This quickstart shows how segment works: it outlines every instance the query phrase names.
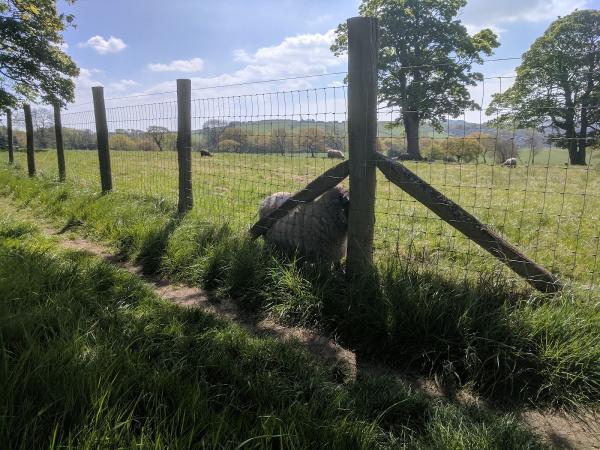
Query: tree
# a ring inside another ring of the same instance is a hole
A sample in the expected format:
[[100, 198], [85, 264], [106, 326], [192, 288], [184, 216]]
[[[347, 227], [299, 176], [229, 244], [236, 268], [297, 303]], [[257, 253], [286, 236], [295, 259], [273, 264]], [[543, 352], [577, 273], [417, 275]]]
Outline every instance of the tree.
[[[379, 98], [390, 107], [401, 107], [402, 115], [396, 120], [395, 125], [404, 124], [409, 155], [415, 159], [421, 159], [419, 140], [419, 128], [422, 121], [429, 120], [437, 130], [442, 131], [441, 121], [448, 115], [456, 117], [465, 109], [480, 108], [470, 97], [468, 87], [483, 79], [482, 74], [471, 70], [473, 63], [483, 63], [482, 56], [492, 54], [494, 48], [499, 46], [496, 35], [489, 29], [482, 30], [473, 36], [469, 35], [466, 29], [456, 17], [460, 9], [467, 4], [465, 0], [363, 0], [359, 9], [360, 15], [379, 18], [380, 27], [379, 74]], [[337, 27], [335, 42], [330, 49], [338, 56], [347, 50], [347, 26], [342, 24]]]
[[314, 127], [308, 127], [300, 130], [300, 145], [303, 150], [311, 153], [311, 157], [315, 157], [316, 152], [325, 152], [325, 133], [320, 128]]
[[109, 137], [109, 144], [111, 149], [119, 151], [133, 151], [137, 150], [137, 145], [135, 140], [126, 134], [111, 134]]
[[285, 128], [276, 128], [271, 134], [271, 144], [274, 150], [282, 155], [285, 155], [286, 148], [287, 144], [288, 136]]
[[150, 136], [159, 149], [159, 151], [163, 151], [163, 143], [166, 137], [169, 133], [168, 128], [159, 126], [149, 126], [147, 132]]
[[526, 146], [529, 151], [529, 157], [531, 164], [535, 164], [535, 158], [544, 148], [544, 140], [542, 135], [534, 129], [529, 130], [531, 134], [527, 137], [525, 142]]
[[203, 131], [208, 149], [212, 151], [216, 151], [219, 145], [223, 131], [228, 124], [218, 119], [210, 119], [205, 122], [203, 126]]
[[484, 133], [480, 134], [478, 133], [478, 141], [481, 147], [481, 151], [480, 155], [482, 158], [484, 164], [487, 164], [487, 155], [491, 153], [493, 155], [495, 151], [496, 145], [497, 137], [490, 134]]
[[47, 148], [55, 144], [54, 117], [53, 112], [45, 108], [32, 108], [32, 120], [34, 131], [34, 140], [38, 148]]
[[463, 138], [465, 142], [469, 153], [473, 155], [472, 159], [473, 161], [486, 163], [486, 157], [489, 152], [493, 152], [495, 145], [495, 138], [490, 135], [475, 131], [468, 134]]
[[586, 165], [586, 148], [593, 144], [600, 130], [600, 11], [592, 10], [580, 10], [554, 21], [542, 36], [538, 38], [523, 56], [523, 61], [517, 69], [515, 83], [503, 93], [495, 95], [487, 111], [488, 115], [497, 114], [497, 123], [514, 121], [518, 127], [525, 128], [551, 129], [549, 137], [557, 146], [568, 149], [570, 163], [574, 165]]
[[468, 163], [477, 160], [483, 151], [483, 147], [481, 146], [476, 138], [466, 136], [463, 138], [448, 138], [446, 141], [447, 153], [459, 163], [463, 162]]
[[517, 150], [515, 145], [514, 138], [498, 137], [495, 144], [494, 152], [495, 160], [498, 162], [502, 163], [506, 161], [510, 158], [518, 158]]
[[[79, 76], [79, 69], [71, 58], [63, 52], [59, 46], [63, 43], [62, 32], [73, 23], [73, 15], [58, 14], [55, 0], [0, 0], [0, 109], [16, 107], [19, 102], [27, 100], [34, 101], [39, 98], [48, 103], [62, 105], [74, 99], [74, 84], [72, 77]], [[71, 4], [75, 0], [66, 0]]]
[[218, 149], [223, 152], [235, 152], [239, 151], [240, 144], [236, 140], [227, 139], [220, 141], [218, 144]]
[[240, 124], [231, 124], [223, 129], [220, 136], [220, 142], [225, 141], [234, 141], [238, 143], [242, 152], [247, 152], [250, 150], [249, 141], [250, 134], [248, 132], [246, 128], [242, 128]]
[[8, 147], [8, 143], [7, 128], [4, 126], [0, 126], [0, 150], [9, 148]]

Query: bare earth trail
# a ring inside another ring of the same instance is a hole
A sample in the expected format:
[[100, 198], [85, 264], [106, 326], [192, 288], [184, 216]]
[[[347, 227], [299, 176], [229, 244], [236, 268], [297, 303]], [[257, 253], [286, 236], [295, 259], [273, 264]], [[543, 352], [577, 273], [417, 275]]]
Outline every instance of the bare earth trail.
[[[106, 246], [57, 229], [45, 222], [40, 222], [40, 218], [36, 216], [35, 221], [43, 232], [56, 240], [63, 249], [86, 252], [118, 266], [141, 279], [160, 297], [184, 308], [199, 308], [204, 311], [235, 322], [246, 330], [253, 334], [274, 336], [284, 341], [297, 341], [310, 352], [325, 362], [338, 364], [345, 369], [350, 379], [355, 379], [359, 370], [373, 373], [382, 372], [390, 373], [389, 369], [366, 363], [357, 364], [357, 355], [352, 351], [341, 346], [333, 339], [304, 328], [283, 326], [268, 319], [259, 320], [254, 316], [240, 309], [232, 299], [215, 298], [208, 292], [198, 288], [174, 284], [162, 278], [144, 274], [141, 266], [126, 260]], [[568, 416], [552, 412], [536, 411], [528, 411], [521, 414], [525, 423], [549, 445], [555, 449], [600, 450], [600, 416], [596, 413], [586, 413], [579, 417]], [[447, 398], [433, 381], [412, 377], [401, 374], [403, 380], [422, 390], [430, 397]], [[31, 214], [29, 210], [24, 210], [0, 196], [0, 203], [5, 209], [13, 211], [31, 221]], [[455, 397], [455, 401], [482, 404], [479, 400], [468, 393], [461, 392]]]

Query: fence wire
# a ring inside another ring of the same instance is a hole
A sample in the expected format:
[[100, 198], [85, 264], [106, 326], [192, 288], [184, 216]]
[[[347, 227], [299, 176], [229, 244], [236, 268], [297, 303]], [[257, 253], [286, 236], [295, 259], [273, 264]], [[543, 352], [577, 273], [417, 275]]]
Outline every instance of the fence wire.
[[[438, 126], [423, 122], [418, 139], [421, 160], [407, 160], [408, 142], [402, 124], [402, 109], [381, 105], [378, 110], [377, 150], [399, 162], [510, 241], [532, 259], [550, 269], [577, 290], [600, 299], [600, 155], [592, 145], [587, 150], [586, 165], [571, 165], [557, 130], [520, 129], [515, 125], [491, 125], [482, 113], [466, 112], [461, 118], [447, 119]], [[279, 199], [304, 188], [306, 184], [341, 161], [337, 157], [347, 157], [347, 87], [343, 85], [320, 88], [192, 99], [192, 170], [194, 210], [202, 220], [245, 232], [257, 219], [259, 205], [266, 197], [279, 192]], [[377, 262], [391, 258], [411, 265], [439, 271], [455, 278], [476, 279], [496, 274], [518, 281], [501, 263], [377, 172], [375, 255]], [[177, 127], [177, 101], [109, 107], [107, 112], [114, 185], [116, 191], [177, 201], [178, 173], [176, 145]], [[62, 116], [68, 179], [97, 188], [99, 179], [94, 117], [92, 111], [64, 112]], [[36, 127], [36, 160], [39, 172], [56, 178], [56, 158], [49, 124]], [[489, 77], [482, 82], [475, 96], [484, 111], [490, 99], [488, 92], [501, 92], [505, 77]], [[26, 167], [24, 130], [21, 114], [13, 114], [17, 166]], [[305, 217], [303, 226], [315, 217]]]

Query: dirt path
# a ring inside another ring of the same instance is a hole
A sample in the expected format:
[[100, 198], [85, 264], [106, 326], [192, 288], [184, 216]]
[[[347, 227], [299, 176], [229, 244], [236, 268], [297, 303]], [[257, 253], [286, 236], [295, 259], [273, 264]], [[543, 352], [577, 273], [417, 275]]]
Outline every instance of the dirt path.
[[120, 258], [107, 247], [79, 238], [68, 238], [62, 235], [58, 230], [45, 226], [43, 229], [45, 233], [56, 238], [62, 247], [67, 249], [86, 252], [118, 265], [122, 268], [142, 279], [157, 295], [182, 307], [190, 308], [194, 307], [230, 320], [234, 321], [253, 334], [268, 335], [275, 336], [285, 341], [294, 340], [298, 341], [312, 353], [324, 360], [341, 364], [346, 368], [351, 379], [356, 378], [356, 357], [353, 352], [342, 347], [332, 339], [303, 328], [282, 326], [268, 319], [256, 320], [256, 317], [240, 310], [231, 299], [214, 299], [205, 291], [198, 288], [174, 284], [158, 277], [145, 275], [141, 266], [133, 264]]
[[[142, 267], [125, 260], [106, 246], [84, 239], [66, 234], [44, 223], [41, 228], [44, 233], [56, 239], [59, 245], [66, 249], [86, 252], [117, 265], [143, 280], [160, 297], [186, 308], [198, 308], [226, 319], [234, 321], [252, 334], [276, 336], [284, 341], [295, 340], [302, 344], [307, 350], [324, 361], [342, 365], [349, 380], [355, 379], [358, 371], [356, 353], [344, 348], [331, 338], [303, 328], [282, 326], [268, 319], [257, 320], [256, 316], [243, 312], [231, 299], [215, 299], [207, 292], [198, 288], [174, 284], [155, 276], [148, 276], [143, 273]], [[600, 450], [600, 416], [592, 413], [586, 413], [579, 417], [567, 416], [553, 412], [537, 411], [527, 411], [522, 414], [523, 421], [550, 446], [559, 449]], [[431, 380], [419, 379], [407, 380], [431, 397], [445, 398], [444, 394]], [[457, 395], [456, 400], [462, 403], [480, 403], [478, 399], [467, 393]], [[373, 365], [361, 365], [360, 370], [377, 373], [390, 371]], [[0, 202], [8, 208], [17, 211], [17, 207], [0, 196]]]

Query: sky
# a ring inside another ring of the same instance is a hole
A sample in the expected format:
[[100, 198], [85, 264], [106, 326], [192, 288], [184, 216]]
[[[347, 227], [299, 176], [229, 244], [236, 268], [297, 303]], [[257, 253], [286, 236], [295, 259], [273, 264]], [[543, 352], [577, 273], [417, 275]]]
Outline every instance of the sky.
[[[336, 25], [357, 14], [360, 1], [354, 0], [230, 0], [221, 2], [200, 0], [78, 0], [73, 6], [59, 0], [59, 9], [74, 14], [77, 27], [66, 31], [64, 48], [82, 69], [76, 84], [76, 101], [71, 110], [89, 107], [92, 86], [104, 85], [108, 104], [114, 106], [136, 104], [173, 99], [176, 78], [191, 78], [194, 98], [200, 98], [339, 86], [345, 76], [335, 74], [347, 70], [347, 59], [333, 56], [329, 49]], [[553, 20], [578, 8], [600, 8], [600, 0], [471, 0], [458, 16], [471, 33], [488, 26], [498, 33], [501, 45], [490, 59], [519, 57]], [[498, 76], [510, 77], [519, 61], [486, 62], [480, 69], [488, 79], [485, 88], [479, 87], [472, 90], [473, 97], [485, 104], [492, 93], [500, 89]], [[326, 76], [228, 87], [210, 88], [216, 86], [310, 75], [330, 74]], [[503, 89], [510, 85], [510, 78], [502, 79]], [[480, 113], [468, 113], [468, 118], [475, 120]]]

